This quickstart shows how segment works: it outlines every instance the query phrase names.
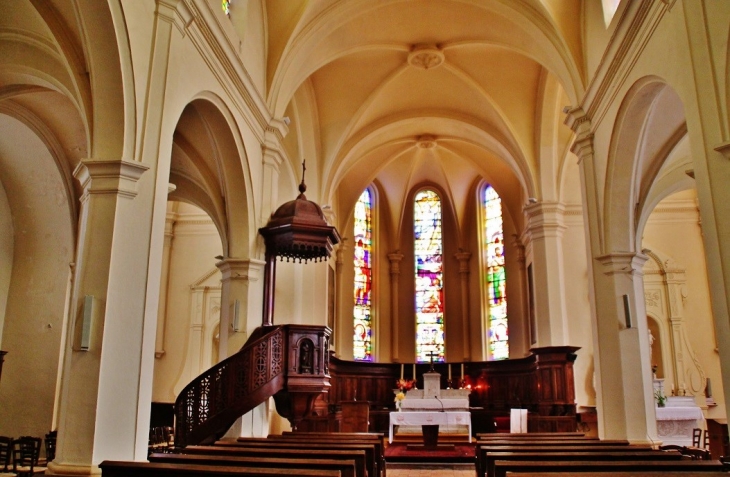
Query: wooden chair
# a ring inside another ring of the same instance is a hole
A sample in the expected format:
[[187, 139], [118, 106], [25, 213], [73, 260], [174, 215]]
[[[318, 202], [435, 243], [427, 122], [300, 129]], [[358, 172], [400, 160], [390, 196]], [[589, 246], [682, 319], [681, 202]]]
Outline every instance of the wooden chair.
[[702, 429], [698, 428], [694, 428], [693, 430], [692, 445], [694, 447], [700, 448], [701, 446]]
[[45, 435], [45, 441], [44, 439], [45, 447], [45, 462], [52, 462], [55, 458], [56, 445], [57, 435], [57, 431], [54, 430]]
[[701, 446], [699, 446], [700, 448], [705, 449], [709, 449], [710, 440], [710, 436], [708, 430], [704, 430], [703, 435], [703, 441]]
[[5, 436], [0, 436], [0, 472], [7, 473], [11, 462], [13, 438]]
[[45, 472], [46, 467], [40, 466], [38, 461], [40, 456], [41, 438], [38, 438], [25, 436], [13, 441], [13, 459], [12, 472], [19, 477], [30, 477], [35, 474]]

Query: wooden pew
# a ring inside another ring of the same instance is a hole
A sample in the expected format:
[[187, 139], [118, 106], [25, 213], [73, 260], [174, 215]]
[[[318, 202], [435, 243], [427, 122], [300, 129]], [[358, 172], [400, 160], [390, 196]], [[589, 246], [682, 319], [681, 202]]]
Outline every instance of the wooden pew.
[[513, 462], [524, 461], [539, 461], [543, 462], [564, 461], [596, 461], [679, 461], [685, 458], [683, 455], [675, 451], [655, 451], [647, 452], [643, 451], [633, 452], [560, 452], [535, 453], [529, 452], [493, 452], [487, 453], [484, 463], [486, 468], [486, 473], [480, 473], [481, 476], [493, 477], [495, 474], [495, 461], [509, 461]]
[[476, 433], [476, 439], [486, 439], [525, 438], [531, 439], [536, 438], [574, 438], [597, 439], [597, 437], [586, 437], [584, 433], [580, 432], [557, 432], [553, 433], [545, 432], [538, 432], [534, 433]]
[[654, 452], [653, 448], [647, 445], [617, 445], [609, 446], [605, 445], [601, 446], [582, 445], [572, 446], [521, 446], [516, 443], [514, 445], [500, 446], [493, 446], [486, 444], [477, 445], [475, 450], [477, 474], [483, 476], [486, 472], [486, 455], [495, 452], [551, 453], [560, 452], [583, 452], [587, 453], [598, 452]]
[[152, 453], [148, 458], [150, 462], [205, 465], [214, 466], [249, 467], [293, 469], [311, 469], [334, 470], [339, 471], [342, 477], [356, 477], [356, 464], [354, 459], [327, 459], [326, 454], [320, 459], [306, 459], [286, 457], [278, 458], [262, 457], [228, 456], [193, 454]]
[[635, 476], [639, 475], [644, 477], [647, 471], [685, 471], [698, 472], [711, 471], [715, 472], [723, 470], [723, 464], [718, 461], [683, 460], [675, 461], [598, 461], [587, 462], [579, 461], [558, 461], [554, 462], [536, 461], [523, 461], [519, 462], [496, 460], [494, 464], [494, 477], [507, 477], [507, 472], [529, 472], [542, 475], [557, 472], [571, 472], [586, 472], [605, 473], [610, 472], [612, 477], [617, 472], [630, 472]]
[[372, 460], [374, 450], [370, 448], [370, 455], [362, 446], [314, 444], [304, 447], [296, 443], [291, 444], [272, 442], [252, 442], [247, 445], [240, 444], [234, 445], [188, 446], [181, 451], [185, 454], [192, 454], [240, 456], [255, 457], [315, 459], [319, 458], [336, 459], [354, 459], [356, 463], [356, 477], [368, 477], [377, 476], [377, 468]]
[[581, 439], [560, 439], [556, 440], [534, 439], [522, 439], [518, 440], [505, 440], [499, 441], [495, 440], [481, 441], [477, 441], [477, 445], [504, 446], [518, 445], [523, 446], [611, 446], [622, 445], [627, 446], [631, 444], [626, 440], [603, 440]]
[[[728, 473], [724, 472], [708, 471], [641, 471], [641, 477], [728, 477]], [[550, 473], [550, 477], [607, 477], [606, 472], [557, 472]], [[544, 473], [540, 472], [509, 472], [508, 477], [544, 477]], [[636, 477], [636, 472], [611, 472], [610, 477]]]
[[118, 461], [104, 461], [99, 465], [103, 477], [279, 477], [283, 476], [292, 477], [340, 477], [340, 472], [335, 470], [278, 468], [268, 468], [198, 465]]
[[[324, 432], [308, 431], [304, 432], [296, 431], [284, 431], [280, 436], [331, 436], [359, 438], [370, 438], [383, 440], [385, 437], [385, 433], [361, 432]], [[269, 437], [279, 435], [277, 434], [271, 434]]]
[[[267, 439], [272, 439], [278, 441], [285, 441], [289, 442], [294, 441], [307, 444], [313, 442], [352, 444], [358, 443], [371, 444], [375, 446], [375, 457], [377, 458], [379, 470], [381, 471], [383, 477], [385, 477], [384, 434], [372, 433], [320, 433], [316, 432], [308, 433], [291, 433], [287, 432], [281, 435], [269, 435]], [[238, 438], [239, 442], [244, 441], [252, 438]]]

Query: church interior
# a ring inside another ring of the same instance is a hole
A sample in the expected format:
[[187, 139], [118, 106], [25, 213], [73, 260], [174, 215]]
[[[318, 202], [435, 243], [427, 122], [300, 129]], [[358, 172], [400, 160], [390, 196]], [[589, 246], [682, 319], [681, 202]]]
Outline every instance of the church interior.
[[[226, 376], [238, 374], [236, 404], [205, 430], [219, 437], [257, 438], [297, 431], [340, 430], [348, 403], [369, 402], [366, 431], [386, 433], [402, 387], [424, 389], [429, 371], [441, 374], [435, 388], [470, 412], [471, 434], [496, 432], [513, 409], [528, 409], [525, 432], [584, 432], [600, 440], [622, 440], [639, 445], [674, 442], [695, 428], [727, 430], [730, 366], [730, 1], [712, 0], [0, 0], [0, 436], [58, 436], [46, 475], [98, 475], [101, 461], [145, 461], [152, 427], [177, 425], [174, 439], [194, 441], [177, 399], [211, 411], [223, 398], [209, 390]], [[676, 406], [697, 417], [678, 425]]]

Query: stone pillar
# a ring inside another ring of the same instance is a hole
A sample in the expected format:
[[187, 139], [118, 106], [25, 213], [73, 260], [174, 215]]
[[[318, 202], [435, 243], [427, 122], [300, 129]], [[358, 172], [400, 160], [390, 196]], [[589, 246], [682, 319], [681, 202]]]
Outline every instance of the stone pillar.
[[[173, 236], [173, 228], [175, 221], [175, 213], [168, 208], [168, 210], [165, 222], [165, 230], [162, 259], [158, 314], [157, 329], [155, 345], [155, 358], [160, 359], [165, 353], [166, 312], [169, 280], [169, 271], [171, 247]], [[172, 190], [174, 190], [174, 186], [171, 185]]]
[[245, 260], [241, 259], [227, 258], [215, 264], [222, 272], [219, 360], [223, 360], [239, 351], [252, 331], [259, 326], [262, 309], [263, 282], [262, 278], [265, 262], [253, 259]]
[[529, 222], [527, 229], [531, 240], [533, 253], [533, 270], [535, 282], [542, 285], [534, 289], [535, 311], [537, 322], [537, 344], [542, 347], [568, 345], [569, 338], [568, 333], [565, 297], [564, 262], [562, 240], [563, 233], [566, 228], [563, 221], [565, 209], [562, 204], [555, 202], [543, 202], [527, 205], [524, 210]]
[[[348, 304], [343, 302], [343, 296], [353, 296], [351, 288], [349, 294], [345, 288], [344, 293], [339, 290], [343, 283], [342, 281], [343, 265], [344, 264], [343, 257], [346, 247], [347, 237], [342, 237], [340, 244], [337, 246], [335, 254], [335, 271], [336, 275], [335, 294], [335, 322], [332, 330], [331, 345], [333, 342], [335, 351], [339, 344], [344, 342], [343, 340], [347, 339], [347, 334], [340, 333], [339, 318], [349, 316], [344, 308]], [[351, 325], [349, 329], [353, 329]]]
[[459, 270], [461, 289], [462, 323], [463, 343], [464, 348], [463, 353], [464, 361], [471, 361], [471, 333], [470, 310], [469, 287], [469, 261], [471, 257], [471, 253], [461, 251], [455, 254], [455, 258], [459, 261]]
[[105, 459], [129, 460], [135, 457], [145, 458], [136, 454], [137, 419], [143, 405], [149, 408], [149, 401], [141, 402], [139, 393], [142, 370], [142, 344], [147, 337], [144, 324], [145, 308], [147, 253], [140, 247], [145, 243], [149, 246], [149, 229], [144, 231], [142, 207], [152, 207], [138, 198], [138, 181], [148, 167], [135, 162], [86, 159], [73, 172], [83, 188], [80, 211], [80, 232], [76, 255], [67, 339], [59, 407], [58, 447], [55, 461], [49, 464], [48, 475], [82, 475], [99, 474], [98, 462]]
[[270, 216], [279, 206], [278, 197], [279, 168], [285, 159], [282, 144], [283, 139], [288, 133], [288, 126], [282, 119], [273, 119], [270, 124], [266, 127], [264, 139], [264, 144], [262, 145], [263, 169], [263, 180], [261, 186], [263, 193], [259, 223], [263, 225], [267, 224]]
[[[617, 354], [611, 359], [604, 362], [601, 380], [604, 384], [608, 380], [618, 383], [618, 387], [608, 386], [602, 388], [603, 400], [622, 400], [623, 415], [612, 415], [611, 420], [622, 419], [625, 423], [625, 433], [620, 437], [605, 437], [626, 439], [638, 443], [650, 443], [657, 440], [655, 410], [649, 339], [646, 318], [642, 268], [648, 257], [629, 252], [619, 252], [595, 258], [601, 265], [601, 277], [595, 274], [597, 300], [599, 312], [597, 318], [599, 324], [598, 339], [598, 350], [606, 343], [610, 346], [617, 346]], [[618, 341], [611, 335], [618, 335]]]
[[398, 251], [387, 255], [388, 256], [390, 267], [391, 301], [391, 358], [393, 362], [399, 362], [399, 328], [400, 324], [399, 313], [399, 289], [400, 263], [405, 256]]
[[[726, 103], [727, 99], [727, 90], [719, 86], [726, 84], [726, 51], [727, 35], [718, 31], [716, 25], [726, 25], [727, 15], [723, 16], [720, 8], [713, 9], [714, 18], [708, 18], [707, 10], [710, 2], [682, 2], [691, 59], [691, 76], [695, 83], [689, 86], [696, 101], [685, 101], [687, 126], [699, 202], [711, 300], [722, 373], [723, 388], [730, 391], [730, 332], [730, 239], [730, 219], [730, 190], [727, 186], [730, 181], [730, 140], [728, 131]], [[730, 392], [725, 391], [725, 408], [730, 410]], [[712, 38], [721, 38], [725, 36], [725, 41], [713, 42]]]

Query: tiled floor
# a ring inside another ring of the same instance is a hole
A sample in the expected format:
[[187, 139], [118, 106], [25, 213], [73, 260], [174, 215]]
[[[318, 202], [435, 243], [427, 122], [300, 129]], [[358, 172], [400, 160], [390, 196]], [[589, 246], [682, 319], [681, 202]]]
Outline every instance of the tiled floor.
[[434, 465], [404, 464], [388, 465], [386, 474], [390, 477], [473, 477], [475, 472], [473, 465], [450, 465], [446, 464]]

